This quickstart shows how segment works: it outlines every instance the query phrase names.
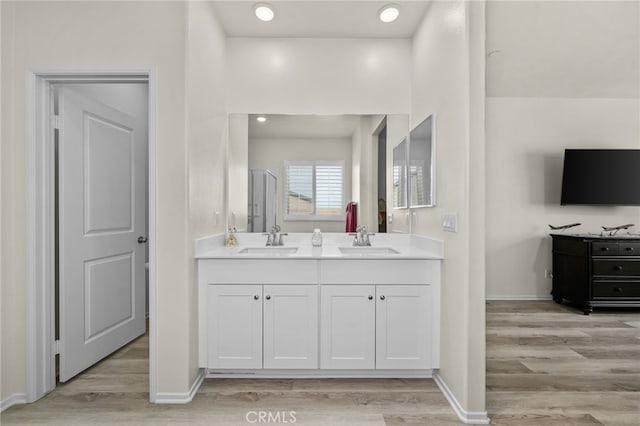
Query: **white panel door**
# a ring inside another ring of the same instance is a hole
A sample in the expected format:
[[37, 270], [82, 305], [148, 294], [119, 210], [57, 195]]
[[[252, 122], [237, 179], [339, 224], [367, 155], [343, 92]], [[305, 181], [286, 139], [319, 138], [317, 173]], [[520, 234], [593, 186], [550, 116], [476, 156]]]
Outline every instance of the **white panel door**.
[[320, 365], [322, 369], [373, 369], [375, 365], [375, 287], [370, 285], [334, 285], [321, 287], [321, 356]]
[[146, 234], [146, 128], [132, 117], [64, 87], [59, 90], [59, 113], [61, 120], [59, 135], [59, 234], [60, 322], [60, 381], [65, 381], [145, 332], [145, 245], [138, 242], [138, 237]]
[[429, 286], [415, 286], [395, 285], [383, 286], [376, 286], [376, 369], [426, 369], [431, 368], [430, 350], [431, 338], [431, 298]]
[[317, 307], [318, 289], [317, 285], [264, 285], [264, 368], [299, 369], [311, 369], [318, 368], [318, 311]]
[[262, 285], [209, 285], [207, 292], [207, 327], [208, 333], [207, 368], [231, 368], [258, 369], [262, 367]]

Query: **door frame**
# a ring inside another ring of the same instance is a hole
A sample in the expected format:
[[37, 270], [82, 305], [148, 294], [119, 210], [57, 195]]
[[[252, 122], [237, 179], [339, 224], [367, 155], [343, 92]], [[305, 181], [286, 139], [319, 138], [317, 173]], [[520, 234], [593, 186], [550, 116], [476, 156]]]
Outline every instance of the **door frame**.
[[56, 248], [54, 238], [54, 161], [52, 125], [53, 103], [51, 85], [55, 83], [109, 83], [146, 82], [148, 86], [148, 194], [149, 307], [149, 393], [151, 402], [155, 402], [157, 397], [156, 374], [156, 207], [156, 114], [157, 78], [155, 69], [38, 69], [27, 70], [25, 81], [25, 224], [26, 249], [25, 258], [26, 319], [26, 392], [27, 402], [33, 402], [55, 389], [55, 342], [54, 257]]

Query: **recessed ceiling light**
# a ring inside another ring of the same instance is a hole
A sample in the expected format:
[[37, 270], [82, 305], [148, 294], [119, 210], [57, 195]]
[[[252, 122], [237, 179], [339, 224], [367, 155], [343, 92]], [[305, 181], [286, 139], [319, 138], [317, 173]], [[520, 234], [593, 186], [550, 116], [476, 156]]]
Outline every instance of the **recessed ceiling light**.
[[274, 7], [266, 3], [258, 3], [254, 5], [254, 10], [256, 17], [262, 21], [268, 22], [274, 19], [275, 16]]
[[399, 6], [396, 4], [388, 4], [383, 7], [379, 12], [379, 18], [382, 22], [386, 23], [390, 23], [394, 21], [398, 18], [399, 14]]
[[261, 116], [257, 116], [256, 119], [258, 122], [262, 123], [266, 122], [267, 118], [265, 116], [259, 115]]

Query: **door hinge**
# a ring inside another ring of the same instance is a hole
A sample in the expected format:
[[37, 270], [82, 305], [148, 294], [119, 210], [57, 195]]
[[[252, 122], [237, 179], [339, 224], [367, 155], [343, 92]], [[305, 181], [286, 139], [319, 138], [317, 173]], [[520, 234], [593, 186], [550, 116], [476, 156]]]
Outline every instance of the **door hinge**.
[[55, 340], [53, 344], [53, 354], [55, 355], [59, 355], [60, 353], [60, 340]]
[[51, 124], [54, 130], [55, 129], [60, 129], [61, 127], [61, 117], [58, 115], [54, 115], [52, 116], [51, 117]]

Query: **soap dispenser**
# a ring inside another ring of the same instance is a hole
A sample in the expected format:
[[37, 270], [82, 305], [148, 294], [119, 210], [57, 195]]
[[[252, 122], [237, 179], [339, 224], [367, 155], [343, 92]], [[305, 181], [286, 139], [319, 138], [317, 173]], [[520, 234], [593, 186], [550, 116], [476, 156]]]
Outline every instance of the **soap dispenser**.
[[313, 232], [311, 240], [312, 242], [312, 246], [315, 247], [321, 247], [322, 245], [322, 235], [320, 229], [315, 228]]

